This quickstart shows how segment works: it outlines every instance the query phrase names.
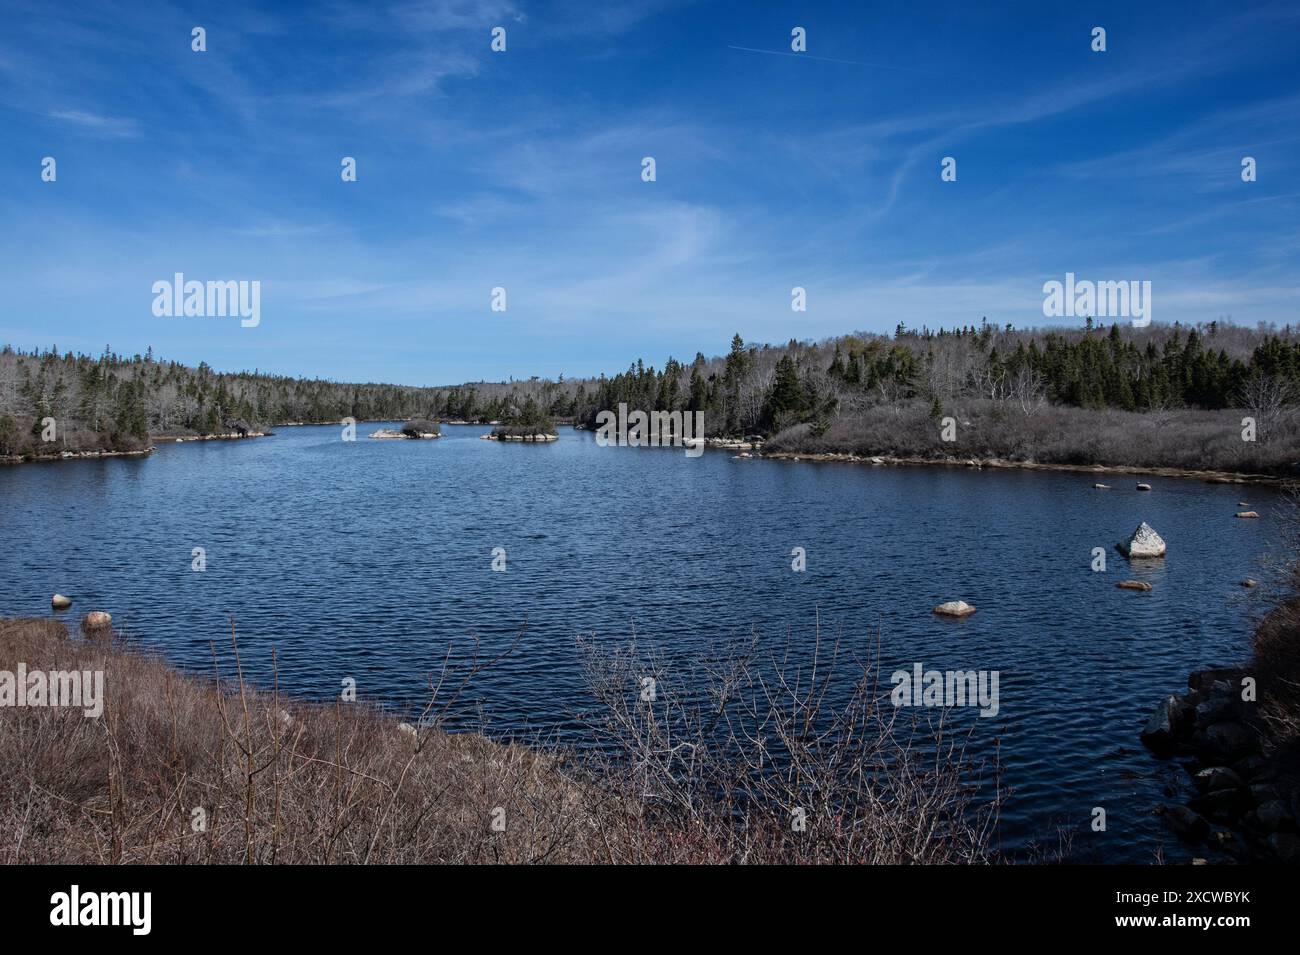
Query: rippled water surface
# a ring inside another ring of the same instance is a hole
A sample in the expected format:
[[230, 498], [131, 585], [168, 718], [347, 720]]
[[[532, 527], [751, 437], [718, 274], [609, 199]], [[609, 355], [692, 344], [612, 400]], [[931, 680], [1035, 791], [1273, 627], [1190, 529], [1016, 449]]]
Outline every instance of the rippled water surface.
[[[1150, 494], [1133, 489], [1138, 478], [1108, 477], [1110, 491], [1095, 491], [1092, 475], [739, 460], [716, 450], [690, 460], [681, 450], [597, 448], [592, 434], [565, 430], [553, 445], [520, 445], [477, 440], [487, 428], [447, 425], [440, 441], [368, 441], [364, 424], [357, 442], [341, 442], [338, 427], [283, 428], [272, 438], [162, 445], [152, 457], [0, 467], [0, 614], [45, 614], [55, 590], [76, 597], [75, 611], [108, 609], [117, 627], [186, 668], [211, 670], [210, 641], [224, 641], [233, 614], [246, 662], [264, 680], [276, 647], [282, 688], [312, 699], [334, 696], [344, 675], [356, 678], [361, 695], [409, 708], [451, 642], [462, 648], [477, 633], [488, 653], [507, 645], [526, 616], [529, 628], [519, 650], [481, 678], [476, 694], [495, 734], [541, 731], [580, 736], [576, 715], [586, 706], [575, 636], [638, 641], [686, 656], [756, 628], [769, 639], [810, 646], [816, 615], [855, 652], [869, 653], [880, 637], [883, 668], [999, 670], [1001, 712], [976, 726], [976, 748], [986, 754], [1000, 748], [1004, 783], [1014, 788], [1002, 820], [1005, 846], [1054, 841], [1058, 825], [1076, 830], [1075, 847], [1111, 861], [1150, 861], [1159, 843], [1169, 858], [1182, 853], [1150, 812], [1177, 773], [1145, 754], [1136, 735], [1161, 694], [1183, 687], [1191, 668], [1243, 658], [1258, 597], [1238, 584], [1278, 548], [1273, 491], [1157, 478]], [[1112, 545], [1144, 519], [1158, 529], [1171, 547], [1167, 559], [1131, 568]], [[932, 616], [934, 604], [959, 597], [979, 606], [975, 616], [957, 622]], [[1108, 809], [1108, 833], [1088, 831], [1093, 806]], [[1154, 583], [1148, 594], [1114, 588], [1129, 576]], [[1262, 521], [1235, 520], [1239, 498], [1261, 513]], [[1107, 573], [1090, 571], [1091, 550], [1107, 548]], [[793, 547], [807, 549], [807, 572], [791, 572]], [[207, 572], [191, 571], [193, 547], [206, 548]], [[506, 548], [508, 571], [490, 570], [495, 547]]]

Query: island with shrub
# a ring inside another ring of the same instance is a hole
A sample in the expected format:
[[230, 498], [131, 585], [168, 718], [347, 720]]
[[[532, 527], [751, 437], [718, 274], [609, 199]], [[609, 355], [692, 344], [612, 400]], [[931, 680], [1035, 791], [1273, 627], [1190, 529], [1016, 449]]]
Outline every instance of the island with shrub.
[[543, 407], [530, 395], [515, 414], [510, 415], [490, 433], [482, 437], [487, 440], [530, 442], [552, 442], [559, 439], [554, 419], [549, 411]]

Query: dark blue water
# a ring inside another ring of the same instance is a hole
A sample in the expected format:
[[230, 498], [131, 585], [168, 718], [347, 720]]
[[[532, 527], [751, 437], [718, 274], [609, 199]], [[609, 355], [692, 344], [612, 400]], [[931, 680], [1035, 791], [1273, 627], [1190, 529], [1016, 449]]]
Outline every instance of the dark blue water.
[[[1272, 490], [1155, 478], [1150, 494], [1133, 489], [1138, 478], [1107, 477], [1114, 490], [1094, 491], [1092, 475], [737, 460], [717, 450], [691, 460], [679, 449], [597, 448], [592, 434], [563, 430], [556, 444], [528, 445], [477, 440], [486, 428], [447, 426], [439, 441], [374, 441], [363, 424], [357, 442], [342, 442], [338, 427], [285, 428], [272, 438], [162, 445], [153, 457], [0, 467], [0, 615], [46, 614], [53, 591], [75, 596], [74, 614], [109, 609], [116, 627], [182, 666], [211, 672], [210, 642], [224, 643], [233, 614], [246, 665], [264, 681], [277, 648], [281, 687], [304, 698], [331, 699], [350, 676], [363, 697], [409, 708], [451, 643], [464, 653], [476, 634], [488, 654], [507, 646], [526, 617], [528, 632], [518, 651], [479, 679], [474, 692], [494, 733], [582, 732], [574, 717], [586, 706], [576, 635], [588, 633], [690, 656], [756, 628], [768, 639], [810, 647], [816, 616], [854, 652], [869, 657], [880, 637], [883, 669], [999, 670], [1000, 713], [975, 725], [977, 753], [1000, 751], [1004, 783], [1015, 790], [1003, 814], [1003, 845], [1054, 844], [1059, 825], [1072, 830], [1080, 854], [1110, 861], [1151, 861], [1159, 844], [1170, 859], [1183, 854], [1151, 811], [1177, 773], [1145, 754], [1136, 734], [1162, 694], [1183, 687], [1190, 669], [1244, 658], [1259, 596], [1238, 584], [1279, 548]], [[1146, 519], [1169, 543], [1169, 557], [1146, 568], [1130, 567], [1111, 546]], [[963, 598], [980, 609], [961, 622], [935, 618], [933, 605]], [[1154, 583], [1150, 594], [1117, 590], [1114, 583], [1133, 576]], [[1107, 808], [1108, 832], [1089, 831], [1092, 807]], [[1091, 549], [1107, 548], [1108, 572], [1091, 572]], [[1263, 520], [1235, 520], [1238, 499], [1248, 500]], [[807, 549], [807, 572], [791, 572], [793, 547]], [[192, 548], [206, 548], [207, 571], [191, 571]], [[496, 547], [506, 548], [507, 572], [490, 569]]]

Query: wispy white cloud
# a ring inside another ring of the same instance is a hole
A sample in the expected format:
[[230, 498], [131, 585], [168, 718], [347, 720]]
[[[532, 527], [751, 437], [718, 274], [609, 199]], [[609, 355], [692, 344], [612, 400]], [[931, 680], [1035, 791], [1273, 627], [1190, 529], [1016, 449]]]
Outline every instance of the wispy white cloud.
[[132, 138], [139, 135], [139, 123], [132, 118], [110, 117], [82, 110], [68, 109], [52, 110], [48, 115], [57, 121], [68, 124], [84, 132], [106, 138]]

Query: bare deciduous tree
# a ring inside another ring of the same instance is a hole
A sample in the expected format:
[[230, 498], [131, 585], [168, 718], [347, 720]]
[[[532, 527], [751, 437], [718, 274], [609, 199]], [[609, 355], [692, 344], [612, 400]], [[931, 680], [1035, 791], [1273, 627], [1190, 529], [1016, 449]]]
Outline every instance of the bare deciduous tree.
[[1260, 440], [1266, 441], [1279, 423], [1287, 418], [1293, 410], [1297, 397], [1294, 389], [1285, 380], [1269, 375], [1255, 375], [1242, 386], [1240, 393], [1240, 404], [1252, 412], [1257, 421]]
[[1046, 403], [1046, 390], [1043, 376], [1028, 366], [1022, 365], [1011, 377], [1008, 387], [1009, 397], [1017, 403], [1024, 415], [1031, 416], [1040, 411]]

